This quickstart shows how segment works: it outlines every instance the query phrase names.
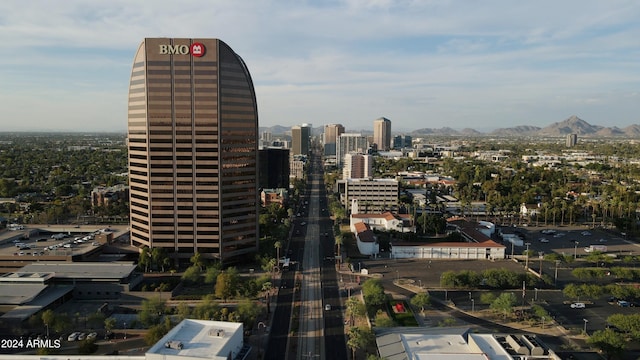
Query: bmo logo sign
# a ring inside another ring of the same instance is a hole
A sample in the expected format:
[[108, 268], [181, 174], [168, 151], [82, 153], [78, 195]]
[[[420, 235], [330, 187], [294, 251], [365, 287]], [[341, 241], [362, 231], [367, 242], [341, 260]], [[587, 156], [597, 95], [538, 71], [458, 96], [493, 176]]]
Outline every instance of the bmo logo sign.
[[205, 53], [205, 46], [201, 43], [197, 42], [190, 45], [191, 46], [185, 45], [159, 45], [159, 53], [163, 55], [187, 55], [189, 54], [195, 57], [202, 57]]

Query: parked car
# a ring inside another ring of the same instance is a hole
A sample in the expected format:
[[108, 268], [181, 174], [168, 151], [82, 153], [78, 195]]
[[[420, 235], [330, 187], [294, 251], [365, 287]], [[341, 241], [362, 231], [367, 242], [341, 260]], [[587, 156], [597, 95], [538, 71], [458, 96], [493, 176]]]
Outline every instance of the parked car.
[[623, 307], [630, 307], [631, 304], [627, 301], [623, 300], [619, 300], [617, 303], [618, 306]]
[[87, 341], [88, 340], [95, 340], [97, 337], [97, 332], [92, 332], [90, 333], [86, 336]]
[[67, 339], [69, 341], [74, 341], [78, 340], [78, 336], [81, 334], [78, 332], [74, 332], [70, 334]]
[[586, 307], [584, 303], [573, 303], [569, 306], [573, 309], [584, 309]]
[[77, 336], [77, 340], [80, 341], [85, 340], [86, 336], [86, 333], [81, 333]]

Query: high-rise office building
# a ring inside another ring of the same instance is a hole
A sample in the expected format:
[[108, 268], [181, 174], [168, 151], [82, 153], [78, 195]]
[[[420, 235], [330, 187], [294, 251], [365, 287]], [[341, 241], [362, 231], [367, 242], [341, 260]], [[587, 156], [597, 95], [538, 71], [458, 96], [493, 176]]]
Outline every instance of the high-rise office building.
[[391, 122], [388, 118], [381, 117], [381, 118], [374, 120], [374, 128], [373, 143], [378, 151], [389, 151], [391, 144]]
[[344, 133], [345, 129], [343, 125], [339, 124], [329, 124], [324, 126], [324, 132], [323, 136], [324, 156], [336, 156], [336, 146], [337, 140], [340, 135]]
[[573, 133], [574, 134], [567, 134], [566, 137], [566, 146], [568, 147], [572, 147], [576, 145], [577, 145], [577, 134]]
[[393, 144], [392, 148], [394, 149], [398, 149], [411, 148], [412, 146], [412, 137], [409, 135], [398, 135], [394, 137], [393, 138]]
[[172, 258], [188, 260], [196, 251], [206, 258], [226, 261], [257, 250], [259, 196], [257, 192], [258, 124], [257, 104], [252, 80], [244, 61], [225, 43], [217, 39], [147, 38], [140, 45], [134, 58], [129, 87], [128, 114], [131, 244], [140, 247], [165, 248]]
[[310, 146], [311, 126], [310, 124], [303, 124], [299, 126], [294, 126], [291, 128], [292, 134], [291, 155], [308, 155]]
[[368, 149], [368, 142], [366, 137], [359, 133], [343, 133], [338, 137], [336, 153], [336, 164], [339, 168], [343, 165], [344, 161], [344, 156], [349, 153], [353, 152], [360, 153], [366, 153]]
[[258, 165], [259, 163], [259, 188], [268, 189], [282, 188], [289, 189], [290, 163], [289, 149], [268, 147], [259, 150]]
[[349, 153], [344, 156], [343, 175], [343, 179], [355, 179], [368, 178], [373, 176], [373, 155], [363, 154]]

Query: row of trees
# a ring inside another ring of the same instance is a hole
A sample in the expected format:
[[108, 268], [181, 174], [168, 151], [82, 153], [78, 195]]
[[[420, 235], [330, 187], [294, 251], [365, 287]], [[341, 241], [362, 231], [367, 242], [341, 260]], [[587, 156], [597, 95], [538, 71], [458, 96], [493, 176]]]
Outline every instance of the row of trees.
[[208, 297], [193, 306], [185, 302], [181, 303], [176, 307], [172, 308], [167, 306], [165, 301], [159, 298], [153, 298], [143, 301], [141, 305], [141, 309], [138, 315], [138, 319], [143, 327], [148, 329], [145, 338], [146, 343], [150, 345], [155, 343], [171, 329], [178, 322], [186, 318], [208, 320], [240, 322], [244, 323], [245, 327], [250, 328], [262, 310], [260, 306], [253, 301], [246, 299], [241, 301], [234, 306], [222, 306]]
[[503, 268], [498, 269], [488, 269], [479, 273], [471, 270], [451, 271], [446, 271], [441, 274], [440, 283], [441, 287], [460, 288], [477, 288], [482, 286], [497, 289], [508, 289], [521, 288], [523, 283], [529, 287], [538, 286], [542, 280], [530, 273], [517, 272], [508, 270]]
[[585, 299], [596, 299], [602, 296], [607, 295], [622, 299], [635, 299], [640, 298], [640, 289], [639, 289], [632, 285], [610, 284], [604, 285], [585, 283], [572, 283], [566, 285], [563, 289], [563, 295], [568, 298], [576, 300]]

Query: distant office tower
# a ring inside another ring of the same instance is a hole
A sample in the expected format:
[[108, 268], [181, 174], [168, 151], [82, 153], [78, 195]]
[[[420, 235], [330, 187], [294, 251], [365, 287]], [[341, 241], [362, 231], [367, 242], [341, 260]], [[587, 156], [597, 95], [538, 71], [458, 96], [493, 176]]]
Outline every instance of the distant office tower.
[[273, 141], [272, 133], [267, 131], [263, 131], [260, 136], [260, 141], [259, 148], [262, 147], [266, 147], [271, 146], [271, 145]]
[[206, 258], [224, 261], [256, 251], [258, 247], [258, 220], [259, 198], [257, 191], [258, 117], [255, 93], [251, 77], [243, 60], [225, 43], [217, 39], [157, 38], [146, 38], [139, 47], [134, 59], [129, 88], [128, 113], [131, 245], [165, 248], [173, 258], [187, 260], [197, 252]]
[[323, 138], [324, 150], [324, 155], [327, 156], [336, 155], [336, 146], [337, 140], [340, 135], [344, 133], [345, 129], [343, 125], [339, 124], [328, 124], [330, 125], [325, 125], [324, 130]]
[[258, 165], [259, 163], [259, 187], [263, 189], [271, 189], [282, 188], [289, 189], [290, 163], [290, 150], [282, 148], [264, 148], [259, 150]]
[[367, 178], [372, 177], [373, 169], [373, 156], [366, 154], [355, 154], [351, 153], [345, 155], [344, 159], [343, 172], [343, 179], [349, 179], [351, 178], [356, 179]]
[[342, 166], [344, 160], [344, 156], [349, 153], [353, 152], [360, 153], [366, 153], [368, 148], [368, 143], [366, 138], [359, 133], [342, 133], [338, 138], [336, 153], [336, 163], [338, 167]]
[[311, 124], [303, 124], [299, 126], [294, 126], [291, 128], [292, 134], [292, 141], [291, 148], [292, 150], [291, 155], [308, 155], [309, 151], [310, 138], [311, 132]]
[[389, 119], [382, 117], [374, 121], [374, 128], [373, 143], [375, 144], [378, 151], [389, 151], [391, 144], [391, 122]]
[[567, 134], [566, 137], [566, 146], [568, 147], [572, 147], [576, 145], [577, 143], [577, 134]]
[[411, 148], [412, 146], [412, 137], [408, 135], [405, 136], [401, 135], [396, 135], [398, 136], [393, 137], [393, 144], [392, 148], [395, 149]]

